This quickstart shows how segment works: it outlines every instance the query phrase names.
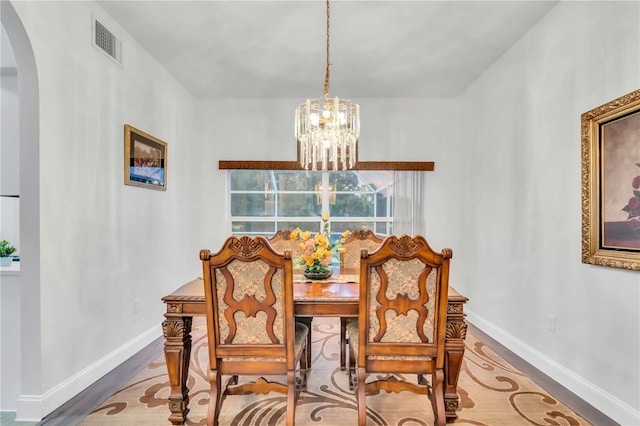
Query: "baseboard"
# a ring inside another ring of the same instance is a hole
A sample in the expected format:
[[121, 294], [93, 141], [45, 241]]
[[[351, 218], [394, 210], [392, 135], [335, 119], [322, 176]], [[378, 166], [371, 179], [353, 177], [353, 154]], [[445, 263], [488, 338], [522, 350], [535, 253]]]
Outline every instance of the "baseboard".
[[570, 391], [577, 396], [621, 425], [626, 426], [633, 426], [640, 425], [640, 412], [635, 410], [631, 407], [597, 386], [591, 383], [522, 341], [469, 310], [465, 309], [467, 321], [474, 326], [494, 339], [508, 349]]
[[16, 421], [39, 421], [114, 369], [162, 335], [161, 331], [158, 326], [154, 326], [107, 355], [41, 395], [20, 395], [16, 405]]

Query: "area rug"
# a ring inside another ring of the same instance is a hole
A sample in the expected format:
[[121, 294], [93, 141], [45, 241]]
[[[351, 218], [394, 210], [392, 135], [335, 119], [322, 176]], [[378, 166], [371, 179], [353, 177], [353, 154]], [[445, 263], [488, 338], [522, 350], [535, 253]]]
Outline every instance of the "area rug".
[[[586, 421], [543, 390], [530, 379], [515, 369], [468, 332], [466, 340], [466, 350], [458, 387], [460, 401], [456, 425], [571, 425], [590, 425]], [[307, 390], [302, 392], [296, 408], [296, 425], [309, 425], [335, 426], [357, 424], [356, 400], [353, 392], [349, 390], [347, 373], [339, 369], [339, 320], [332, 318], [318, 318], [313, 321], [312, 367], [308, 380]], [[82, 426], [105, 425], [168, 425], [168, 402], [169, 388], [164, 357], [162, 355], [81, 422]], [[420, 426], [433, 425], [433, 414], [427, 397], [406, 392], [398, 393], [383, 393], [367, 397], [368, 425], [383, 426]], [[230, 396], [225, 399], [220, 416], [220, 424], [232, 426], [285, 425], [286, 396], [275, 393], [255, 396]], [[192, 355], [189, 380], [190, 402], [186, 425], [206, 425], [208, 394], [207, 366], [208, 362], [205, 321], [194, 318]]]

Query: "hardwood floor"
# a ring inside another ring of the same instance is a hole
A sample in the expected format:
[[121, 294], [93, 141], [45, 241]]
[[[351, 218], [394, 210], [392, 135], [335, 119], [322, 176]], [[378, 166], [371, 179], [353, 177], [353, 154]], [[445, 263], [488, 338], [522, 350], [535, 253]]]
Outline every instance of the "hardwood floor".
[[[162, 355], [164, 338], [159, 338], [147, 347], [47, 416], [40, 423], [24, 422], [15, 422], [15, 413], [2, 413], [2, 419], [0, 423], [4, 426], [30, 426], [34, 425], [59, 426], [67, 426], [77, 424], [118, 390], [122, 388], [133, 377], [155, 359]], [[538, 370], [474, 326], [469, 323], [469, 331], [491, 349], [520, 371], [528, 376], [541, 387], [550, 394], [594, 425], [601, 426], [614, 426], [619, 425], [602, 413]]]
[[592, 424], [598, 426], [618, 426], [618, 423], [614, 421], [604, 414], [537, 369], [530, 364], [477, 328], [469, 323], [469, 331], [487, 346], [521, 372], [526, 375], [547, 392]]
[[[77, 424], [96, 408], [109, 398], [113, 394], [124, 386], [150, 363], [163, 354], [164, 337], [160, 337], [145, 348], [116, 368], [47, 416], [37, 425], [56, 426], [68, 426]], [[22, 426], [21, 422], [15, 424]]]

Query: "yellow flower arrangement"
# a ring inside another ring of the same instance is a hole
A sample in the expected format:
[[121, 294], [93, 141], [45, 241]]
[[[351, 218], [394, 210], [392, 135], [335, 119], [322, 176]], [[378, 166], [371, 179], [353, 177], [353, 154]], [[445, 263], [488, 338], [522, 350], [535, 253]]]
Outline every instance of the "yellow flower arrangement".
[[344, 252], [345, 248], [341, 245], [350, 234], [350, 231], [344, 231], [338, 239], [332, 242], [329, 230], [329, 217], [328, 213], [324, 213], [322, 217], [323, 225], [322, 232], [314, 235], [309, 231], [303, 231], [299, 228], [294, 229], [290, 236], [290, 240], [300, 240], [300, 247], [303, 251], [303, 254], [294, 258], [294, 263], [296, 267], [314, 271], [325, 271], [330, 269], [334, 254], [334, 249], [339, 253]]

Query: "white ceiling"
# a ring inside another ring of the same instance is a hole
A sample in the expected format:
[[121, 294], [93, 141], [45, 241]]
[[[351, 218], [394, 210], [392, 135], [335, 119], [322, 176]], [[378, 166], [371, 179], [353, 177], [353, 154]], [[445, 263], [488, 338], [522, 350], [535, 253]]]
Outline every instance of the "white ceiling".
[[[196, 97], [278, 97], [305, 98], [322, 96], [326, 58], [326, 2], [321, 0], [287, 1], [248, 1], [238, 0], [216, 1], [118, 1], [104, 0], [97, 2]], [[332, 0], [331, 5], [331, 77], [330, 96], [355, 99], [366, 97], [445, 97], [458, 95], [551, 9], [558, 1], [429, 1], [412, 1]]]

